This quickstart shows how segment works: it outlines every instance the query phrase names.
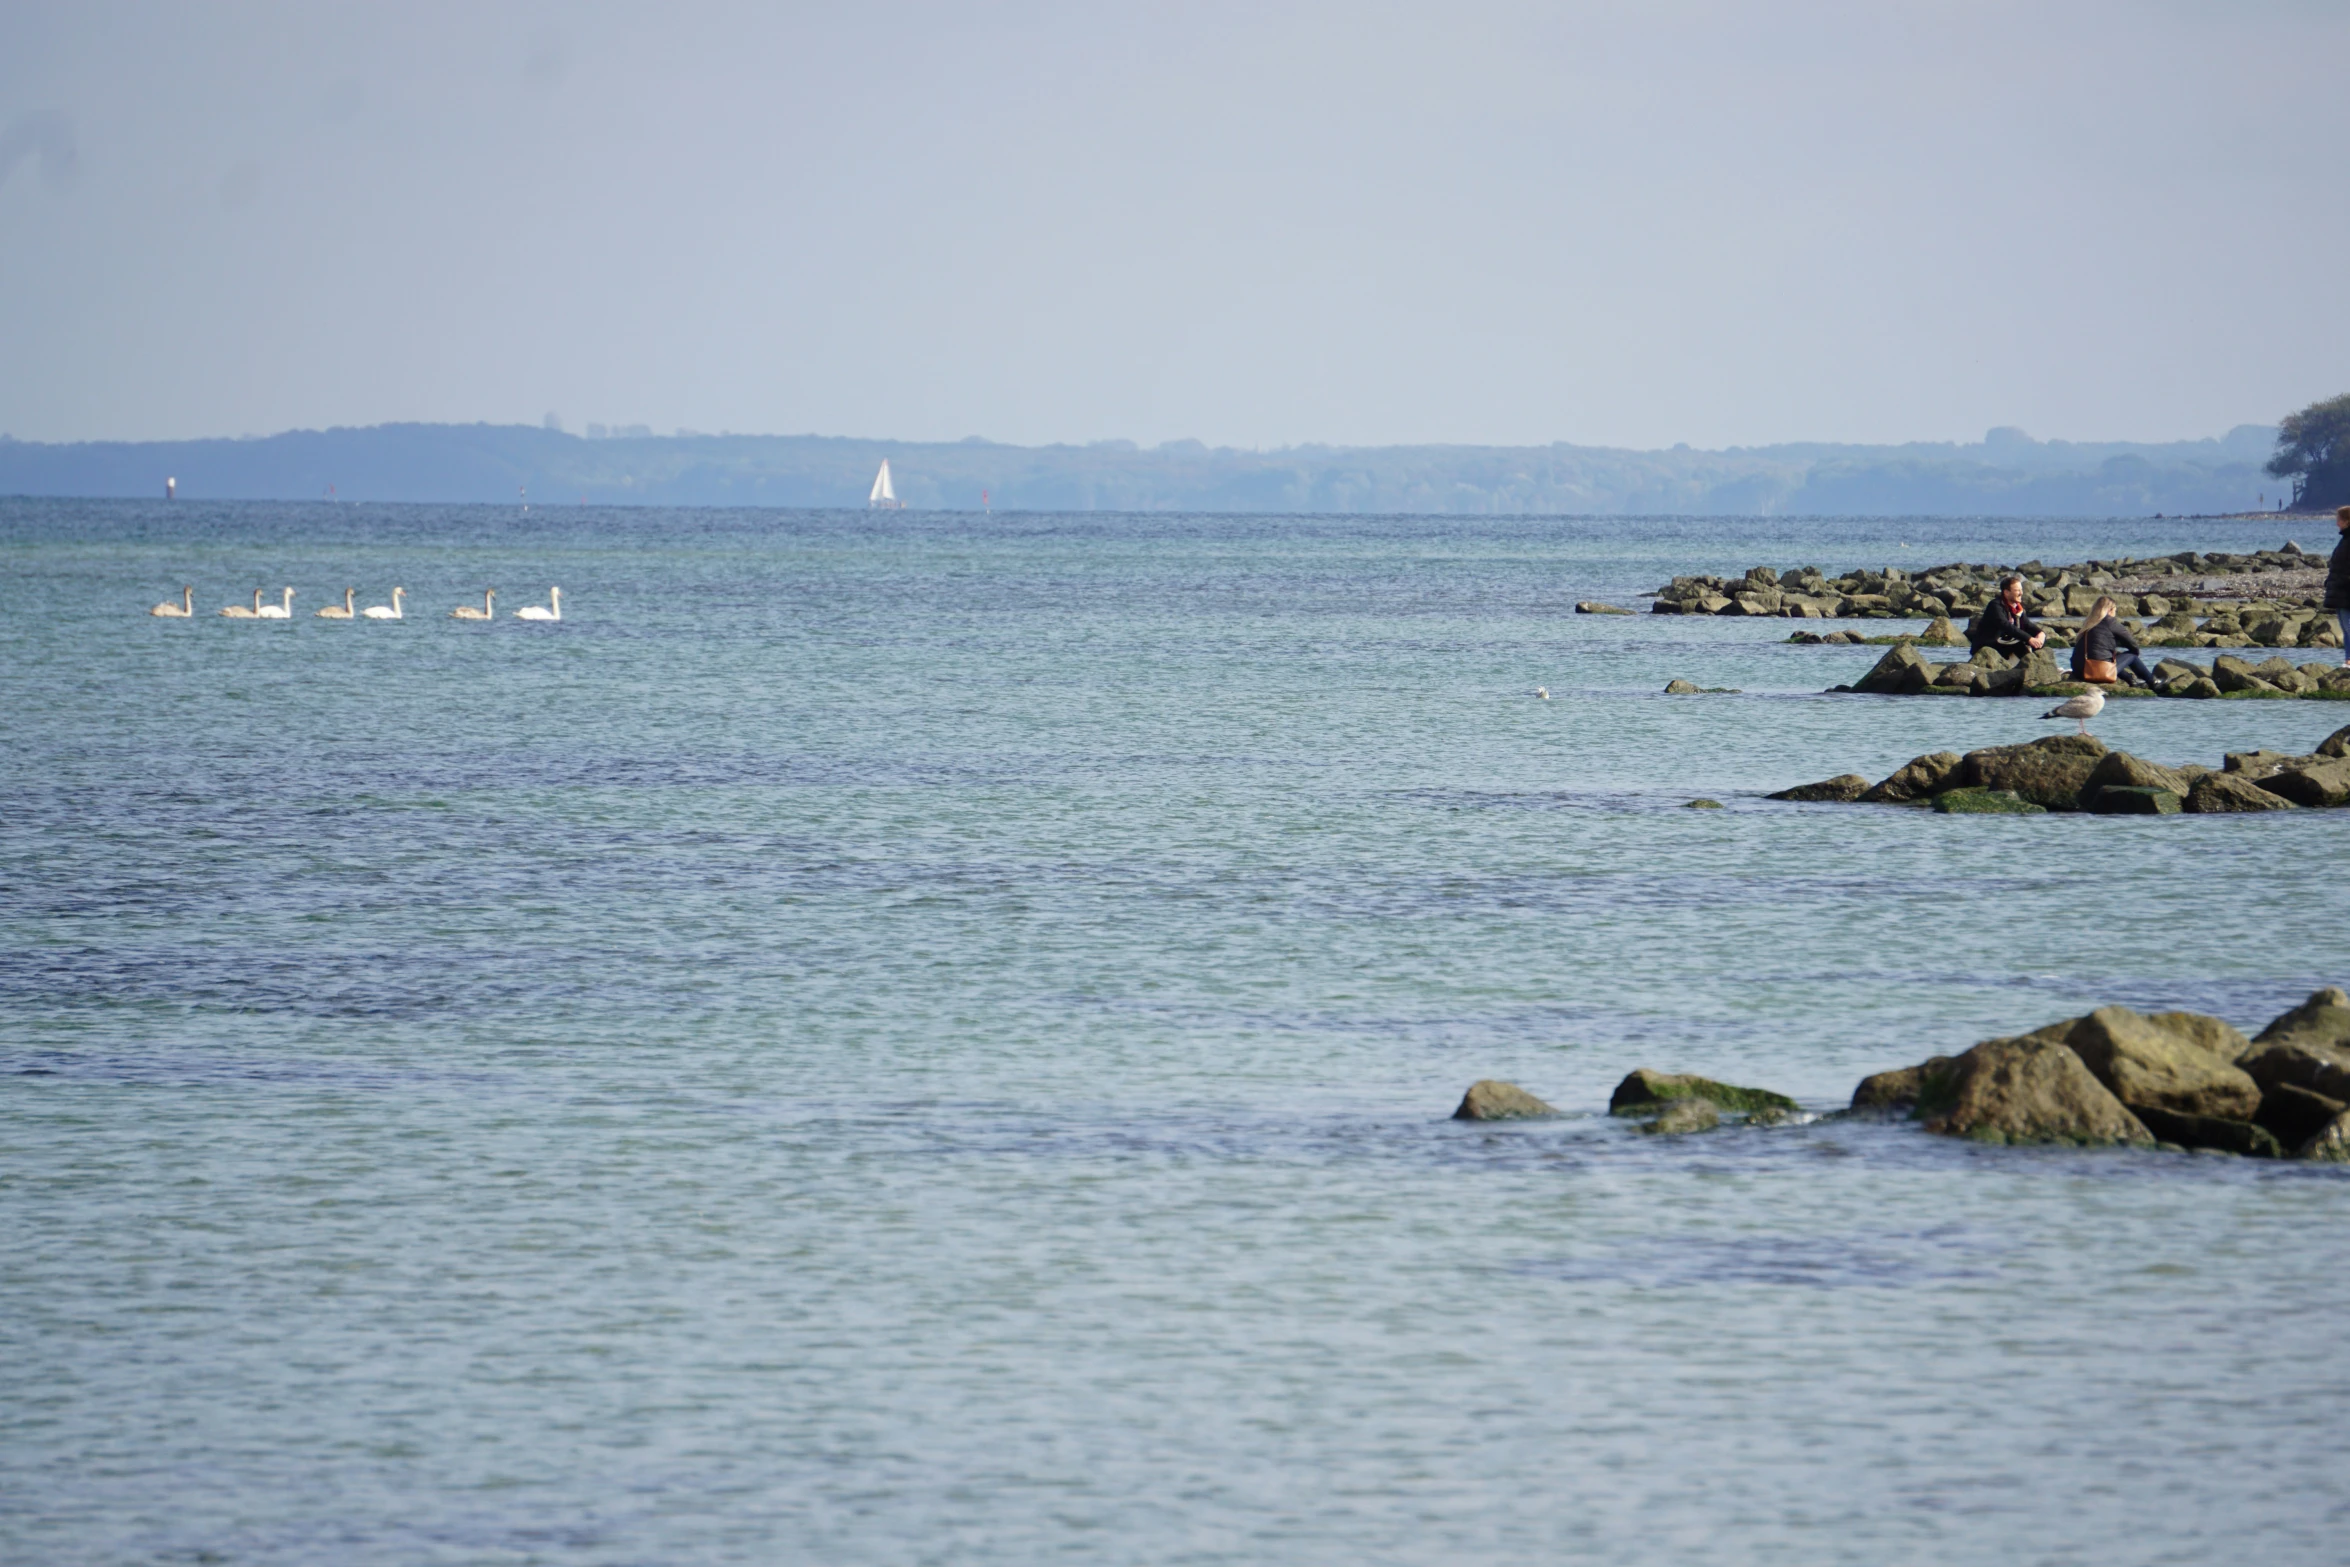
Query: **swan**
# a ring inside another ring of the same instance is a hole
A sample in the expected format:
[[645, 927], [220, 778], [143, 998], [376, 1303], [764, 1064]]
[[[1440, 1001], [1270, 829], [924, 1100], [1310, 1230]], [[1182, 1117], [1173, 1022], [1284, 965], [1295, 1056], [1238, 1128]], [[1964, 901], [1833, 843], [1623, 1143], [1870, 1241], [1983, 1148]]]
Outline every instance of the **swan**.
[[242, 605], [233, 605], [225, 607], [220, 611], [221, 615], [228, 618], [251, 619], [260, 618], [262, 611], [260, 603], [261, 589], [257, 588], [253, 591], [253, 605], [249, 608]]
[[339, 607], [330, 604], [315, 612], [314, 618], [326, 618], [349, 619], [354, 618], [353, 600], [356, 588], [346, 587], [344, 603]]
[[261, 605], [257, 607], [257, 618], [290, 619], [290, 608], [295, 590], [289, 586], [284, 588], [284, 602], [277, 606]]
[[514, 618], [536, 621], [561, 621], [560, 587], [554, 587], [549, 590], [552, 607], [542, 606], [527, 606], [514, 612]]
[[175, 618], [192, 618], [192, 586], [183, 586], [183, 603], [176, 606], [167, 601], [158, 603], [149, 612], [151, 616]]
[[404, 588], [396, 586], [392, 591], [392, 601], [390, 605], [379, 605], [367, 607], [362, 613], [366, 618], [381, 620], [397, 620], [404, 619], [401, 606]]
[[495, 589], [485, 589], [485, 605], [478, 609], [468, 605], [460, 605], [452, 611], [452, 617], [467, 620], [487, 621], [494, 618], [494, 605]]
[[2072, 718], [2078, 722], [2080, 735], [2087, 735], [2087, 720], [2098, 715], [2106, 702], [2102, 691], [2092, 688], [2060, 703], [2041, 716], [2045, 719]]

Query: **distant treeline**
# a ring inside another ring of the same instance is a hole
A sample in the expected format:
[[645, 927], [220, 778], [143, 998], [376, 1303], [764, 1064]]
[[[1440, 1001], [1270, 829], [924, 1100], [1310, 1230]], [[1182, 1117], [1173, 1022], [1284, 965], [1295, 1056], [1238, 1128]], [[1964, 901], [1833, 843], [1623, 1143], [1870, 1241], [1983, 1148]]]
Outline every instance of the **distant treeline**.
[[996, 510], [1443, 514], [2112, 516], [2238, 512], [2276, 504], [2281, 484], [2261, 469], [2276, 444], [2273, 426], [2241, 425], [2223, 438], [2161, 444], [2038, 442], [2015, 430], [1994, 430], [1981, 442], [1873, 446], [1803, 444], [1727, 450], [1437, 446], [1242, 450], [1181, 441], [1144, 449], [1125, 442], [1027, 448], [988, 442], [916, 443], [812, 436], [640, 435], [588, 439], [537, 426], [402, 424], [184, 442], [42, 444], [0, 439], [0, 495], [160, 496], [169, 477], [182, 497], [428, 502], [570, 502], [783, 507], [861, 507], [881, 459], [890, 459], [898, 495], [910, 508], [979, 509], [983, 492]]

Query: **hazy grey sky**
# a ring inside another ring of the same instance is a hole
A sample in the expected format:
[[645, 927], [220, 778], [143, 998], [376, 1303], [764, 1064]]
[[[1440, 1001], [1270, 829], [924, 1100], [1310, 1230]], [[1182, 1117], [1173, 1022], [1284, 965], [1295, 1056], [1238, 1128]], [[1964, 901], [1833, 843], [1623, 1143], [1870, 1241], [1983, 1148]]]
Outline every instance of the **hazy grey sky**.
[[2009, 422], [2043, 436], [2157, 438], [2214, 434], [2350, 388], [2350, 5], [2338, 3], [1595, 4], [765, 5], [128, 5], [0, 4], [0, 429], [28, 439], [212, 435], [410, 419], [588, 423], [1021, 441], [1736, 443], [1967, 438]]

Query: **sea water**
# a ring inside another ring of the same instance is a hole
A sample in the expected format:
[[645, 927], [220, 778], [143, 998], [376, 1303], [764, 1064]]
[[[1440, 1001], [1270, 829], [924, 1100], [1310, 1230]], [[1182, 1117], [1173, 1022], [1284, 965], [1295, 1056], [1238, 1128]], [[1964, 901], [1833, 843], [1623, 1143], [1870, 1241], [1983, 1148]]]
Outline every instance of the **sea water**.
[[[2248, 1030], [2350, 970], [2349, 815], [1974, 818], [1763, 800], [1789, 784], [2052, 731], [2035, 702], [1835, 697], [1880, 650], [1788, 646], [1789, 621], [1574, 615], [1685, 573], [2273, 547], [2283, 523], [944, 515], [6, 501], [0, 519], [0, 1557], [19, 1562], [653, 1563], [2338, 1562], [2350, 1520], [2343, 1284], [2350, 1275], [2350, 1180], [2338, 1169], [2159, 1154], [1985, 1148], [1849, 1121], [1650, 1140], [1602, 1113], [1613, 1082], [1641, 1064], [1776, 1088], [1829, 1112], [1863, 1075], [2109, 1003], [2211, 1011]], [[2350, 704], [2117, 702], [2095, 723], [2106, 742], [2166, 762], [2314, 745]], [[1569, 1112], [1557, 1121], [1482, 1127], [1445, 1118], [1482, 1077], [1509, 1078]], [[350, 583], [371, 604], [408, 588], [403, 622], [313, 620]], [[240, 624], [215, 611], [292, 583], [294, 620]], [[562, 585], [559, 625], [502, 618]], [[502, 619], [448, 618], [495, 585]], [[150, 619], [190, 582], [194, 620]], [[1738, 694], [1665, 698], [1674, 676]]]

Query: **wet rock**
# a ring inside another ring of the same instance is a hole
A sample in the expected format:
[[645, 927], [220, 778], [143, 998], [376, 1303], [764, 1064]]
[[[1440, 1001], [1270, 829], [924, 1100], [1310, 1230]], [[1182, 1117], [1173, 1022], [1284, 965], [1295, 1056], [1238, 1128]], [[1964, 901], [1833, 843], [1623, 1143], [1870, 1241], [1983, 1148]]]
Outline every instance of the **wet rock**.
[[2296, 1149], [2294, 1157], [2301, 1160], [2319, 1162], [2350, 1163], [2350, 1112], [2334, 1119], [2322, 1130]]
[[1679, 1135], [1716, 1129], [1720, 1123], [1720, 1110], [1708, 1099], [1682, 1099], [1663, 1107], [1661, 1114], [1641, 1125], [1639, 1129], [1643, 1134], [1666, 1135]]
[[2315, 755], [2337, 759], [2350, 757], [2350, 725], [2331, 734], [2315, 748]]
[[2248, 1157], [2279, 1159], [2285, 1157], [2285, 1149], [2271, 1132], [2249, 1121], [2147, 1108], [2131, 1107], [2134, 1114], [2155, 1138], [2193, 1150], [2211, 1150]]
[[1599, 601], [1580, 601], [1575, 606], [1575, 612], [1581, 614], [1614, 615], [1632, 615], [1634, 611]]
[[2350, 760], [2331, 760], [2284, 768], [2257, 780], [2259, 787], [2290, 800], [2303, 808], [2331, 808], [2350, 803]]
[[1681, 678], [1674, 678], [1664, 689], [1664, 694], [1680, 695], [1689, 694], [1699, 694], [1701, 690], [1695, 683]]
[[1922, 801], [1951, 784], [1964, 759], [1959, 753], [1943, 751], [1916, 757], [1881, 782], [1867, 789], [1857, 798], [1866, 803], [1913, 803]]
[[1932, 620], [1919, 638], [1920, 644], [1928, 646], [1951, 647], [1963, 645], [1964, 639], [1946, 614]]
[[1917, 1065], [1874, 1074], [1866, 1078], [1857, 1086], [1851, 1101], [1853, 1111], [1908, 1111], [1916, 1105], [1927, 1083], [1938, 1078], [1950, 1067], [1953, 1057], [1937, 1056]]
[[[2110, 1005], [2095, 1010], [2072, 1025], [2064, 1040], [2102, 1084], [2134, 1112], [2149, 1108], [2184, 1114], [2249, 1121], [2260, 1103], [2261, 1091], [2254, 1079], [2234, 1063], [2251, 1044], [2224, 1020], [2180, 1011], [2148, 1015]], [[2188, 1141], [2149, 1124], [2149, 1129], [2174, 1141]]]
[[1890, 649], [1867, 674], [1853, 684], [1853, 691], [1864, 694], [1908, 694], [1925, 688], [1931, 678], [1928, 662], [1913, 643], [1903, 642]]
[[2090, 803], [2096, 791], [2106, 788], [2125, 788], [2162, 790], [2183, 798], [2192, 782], [2179, 771], [2143, 760], [2126, 752], [2110, 751], [2096, 763], [2083, 786], [2082, 796], [2085, 803]]
[[1616, 1088], [1610, 1100], [1610, 1114], [1649, 1114], [1658, 1106], [1685, 1099], [1705, 1099], [1722, 1109], [1745, 1113], [1767, 1108], [1791, 1111], [1798, 1108], [1794, 1099], [1771, 1091], [1725, 1084], [1694, 1075], [1663, 1073], [1646, 1068], [1633, 1070]]
[[2292, 802], [2269, 792], [2237, 773], [2213, 773], [2196, 779], [2186, 798], [2184, 808], [2190, 814], [2243, 813], [2295, 809]]
[[1720, 810], [1725, 808], [1720, 801], [1704, 797], [1700, 797], [1686, 802], [1685, 809]]
[[1977, 788], [1960, 788], [1946, 791], [1933, 797], [1932, 807], [1936, 812], [1946, 814], [2046, 814], [2046, 807], [2023, 799], [2011, 791], [1996, 791]]
[[1988, 748], [1965, 754], [1957, 782], [1963, 787], [2012, 793], [2047, 810], [2070, 810], [2078, 808], [2080, 794], [2107, 749], [2091, 735], [2049, 735], [2023, 745]]
[[2212, 679], [2222, 692], [2261, 691], [2274, 689], [2254, 668], [2247, 660], [2230, 655], [2223, 654], [2215, 660], [2211, 675]]
[[1549, 1117], [1559, 1113], [1550, 1105], [1513, 1084], [1498, 1080], [1480, 1080], [1470, 1087], [1452, 1118], [1475, 1121], [1495, 1121]]
[[2329, 987], [2319, 990], [2301, 1004], [2270, 1023], [2237, 1058], [2237, 1063], [2266, 1093], [2286, 1084], [2350, 1103], [2350, 1000], [2341, 989]]
[[1858, 774], [1845, 774], [1816, 783], [1800, 785], [1768, 795], [1773, 800], [1804, 802], [1850, 802], [1858, 800], [1870, 787], [1867, 779]]
[[2061, 1042], [2029, 1036], [1984, 1041], [1925, 1077], [1915, 1110], [1929, 1132], [1999, 1143], [2151, 1144], [2154, 1140], [2142, 1123], [2091, 1073], [2079, 1056]]
[[2264, 1091], [2254, 1121], [2272, 1134], [2284, 1147], [2297, 1148], [2322, 1132], [2330, 1123], [2350, 1109], [2350, 1103], [2287, 1083], [2279, 1083]]
[[2288, 753], [2263, 749], [2251, 751], [2228, 752], [2223, 755], [2223, 771], [2234, 774], [2241, 774], [2252, 780], [2261, 779], [2287, 766], [2308, 762], [2315, 759]]
[[2183, 808], [2183, 795], [2171, 791], [2154, 788], [2120, 786], [2098, 789], [2085, 795], [2086, 809], [2093, 814], [2141, 814], [2164, 815], [2180, 814]]

